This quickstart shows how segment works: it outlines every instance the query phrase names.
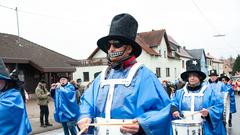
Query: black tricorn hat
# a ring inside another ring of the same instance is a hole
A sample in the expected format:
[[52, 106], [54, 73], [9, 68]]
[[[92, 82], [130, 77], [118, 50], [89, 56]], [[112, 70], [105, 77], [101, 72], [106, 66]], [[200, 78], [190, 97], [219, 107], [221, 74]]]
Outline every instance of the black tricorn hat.
[[203, 81], [206, 77], [206, 74], [205, 73], [201, 71], [201, 67], [200, 62], [198, 59], [190, 59], [192, 60], [188, 60], [186, 63], [186, 71], [181, 74], [181, 76], [182, 80], [187, 81], [188, 81], [188, 77], [190, 73], [197, 73], [201, 78]]
[[9, 73], [6, 69], [6, 67], [2, 59], [0, 57], [0, 79], [8, 80], [11, 81], [16, 82], [16, 83], [21, 85], [22, 84], [25, 82], [20, 81], [18, 77], [18, 73], [16, 69], [14, 70], [9, 74]]
[[142, 50], [141, 46], [135, 41], [136, 35], [137, 35], [138, 23], [134, 17], [129, 14], [124, 13], [122, 14], [116, 15], [112, 20], [110, 28], [109, 35], [104, 37], [100, 38], [97, 42], [98, 47], [106, 53], [107, 53], [107, 42], [110, 40], [118, 40], [133, 47], [133, 51], [132, 53], [137, 57], [141, 54]]
[[19, 72], [15, 69], [10, 73], [9, 77], [10, 77], [12, 81], [14, 81], [19, 85], [25, 84], [24, 83], [24, 82], [20, 80], [18, 76]]
[[223, 78], [227, 80], [227, 82], [231, 79], [228, 77], [227, 76], [224, 72], [223, 74], [220, 74], [219, 81], [222, 81]]
[[6, 69], [6, 67], [1, 57], [0, 60], [0, 79], [8, 80], [12, 80], [11, 79], [9, 75], [9, 73]]

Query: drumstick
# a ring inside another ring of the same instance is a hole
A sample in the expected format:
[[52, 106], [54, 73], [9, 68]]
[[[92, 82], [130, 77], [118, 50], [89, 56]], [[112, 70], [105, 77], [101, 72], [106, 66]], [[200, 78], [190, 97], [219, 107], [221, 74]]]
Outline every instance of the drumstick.
[[[191, 115], [195, 115], [201, 113], [200, 110], [199, 112], [195, 112], [187, 115], [193, 116]], [[206, 109], [208, 110], [212, 108], [214, 107], [212, 106], [211, 106]], [[185, 113], [185, 115], [186, 115], [186, 114]]]
[[110, 123], [96, 123], [86, 124], [89, 126], [115, 126], [128, 125], [134, 125], [137, 123], [129, 122], [122, 122], [116, 123], [112, 122]]
[[81, 131], [77, 133], [77, 135], [81, 135], [87, 128], [88, 127], [84, 127], [84, 128], [80, 130]]

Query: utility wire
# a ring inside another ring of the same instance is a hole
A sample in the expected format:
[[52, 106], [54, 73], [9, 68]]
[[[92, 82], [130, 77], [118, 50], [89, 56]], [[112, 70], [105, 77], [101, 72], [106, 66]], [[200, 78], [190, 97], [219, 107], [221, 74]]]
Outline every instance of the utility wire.
[[[201, 9], [194, 0], [192, 0], [192, 2], [196, 8], [197, 8], [199, 12], [208, 24], [213, 30], [213, 32], [214, 30], [217, 34], [212, 37], [222, 37], [227, 35], [223, 34], [220, 34], [219, 32], [214, 26], [211, 22], [205, 15], [202, 11]], [[237, 55], [239, 52], [238, 48], [237, 50], [236, 47], [232, 46], [232, 44], [226, 41], [225, 37], [223, 40], [226, 46], [227, 47], [228, 47], [232, 50], [234, 51], [232, 52], [236, 52]]]
[[219, 35], [220, 35], [219, 32], [214, 26], [209, 19], [208, 19], [200, 8], [194, 0], [192, 0], [192, 1], [194, 5], [198, 10], [199, 12], [208, 24], [213, 30], [214, 31]]
[[8, 7], [0, 4], [0, 7], [6, 8], [12, 10], [16, 10], [14, 8]]
[[[54, 16], [43, 14], [38, 13], [34, 12], [27, 11], [21, 10], [18, 9], [18, 12], [25, 13], [25, 14], [29, 14], [37, 16], [46, 17], [52, 19], [60, 20], [64, 21], [68, 21], [78, 23], [83, 21], [80, 20], [76, 20], [65, 18]], [[0, 7], [6, 8], [12, 10], [16, 11], [16, 9], [14, 8], [8, 7], [0, 4]]]

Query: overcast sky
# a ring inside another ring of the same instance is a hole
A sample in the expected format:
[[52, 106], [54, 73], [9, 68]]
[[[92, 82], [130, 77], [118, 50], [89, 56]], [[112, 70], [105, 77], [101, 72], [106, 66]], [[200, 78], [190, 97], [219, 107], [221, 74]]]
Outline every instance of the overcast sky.
[[[240, 0], [84, 0], [86, 1], [78, 0], [0, 0], [0, 33], [18, 34], [15, 8], [18, 7], [19, 23], [20, 36], [26, 39], [75, 59], [86, 59], [93, 51], [97, 47], [96, 43], [99, 38], [108, 35], [111, 20], [116, 14], [123, 13], [129, 13], [135, 17], [139, 24], [138, 32], [143, 32], [162, 29], [165, 29], [168, 35], [172, 36], [181, 46], [186, 46], [187, 49], [194, 49], [203, 48], [212, 55], [218, 58], [222, 56], [226, 58], [230, 56], [236, 57], [240, 52]], [[219, 34], [226, 36], [215, 37]]]

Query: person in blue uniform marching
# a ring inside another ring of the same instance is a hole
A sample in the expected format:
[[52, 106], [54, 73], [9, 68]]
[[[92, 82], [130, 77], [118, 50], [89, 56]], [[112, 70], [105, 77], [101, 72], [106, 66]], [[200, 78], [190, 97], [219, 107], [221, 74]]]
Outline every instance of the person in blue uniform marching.
[[235, 97], [234, 90], [232, 86], [233, 85], [228, 84], [228, 83], [230, 79], [230, 78], [226, 76], [228, 75], [223, 74], [221, 75], [220, 76], [219, 80], [223, 82], [226, 86], [227, 88], [228, 93], [229, 91], [230, 101], [230, 112], [229, 116], [228, 125], [230, 127], [232, 127], [232, 113], [236, 113], [237, 112], [236, 110], [236, 106]]
[[[109, 64], [93, 82], [83, 95], [81, 99], [80, 110], [80, 115], [78, 123], [79, 128], [86, 133], [91, 133], [91, 127], [88, 127], [89, 123], [96, 123], [94, 124], [103, 123], [108, 124], [108, 126], [97, 126], [94, 132], [97, 135], [104, 135], [109, 134], [120, 135], [124, 134], [127, 135], [131, 134], [138, 135], [145, 135], [143, 134], [152, 135], [169, 135], [170, 133], [171, 122], [170, 107], [171, 107], [170, 100], [168, 96], [160, 82], [153, 72], [141, 64], [136, 61], [136, 58], [140, 56], [142, 49], [140, 45], [135, 40], [137, 32], [138, 24], [134, 17], [129, 14], [124, 13], [116, 15], [112, 20], [109, 35], [98, 40], [97, 44], [100, 49], [107, 54], [107, 57]], [[120, 126], [110, 126], [115, 123], [120, 123]]]
[[54, 113], [54, 117], [55, 121], [61, 123], [64, 131], [64, 135], [69, 135], [69, 131], [71, 134], [71, 135], [75, 135], [77, 134], [76, 123], [79, 116], [79, 108], [76, 97], [76, 92], [75, 88], [72, 84], [68, 82], [68, 77], [63, 75], [59, 77], [59, 83], [54, 83], [51, 85], [51, 89], [50, 91], [52, 96], [54, 100], [54, 104], [55, 108]]
[[219, 75], [218, 75], [216, 70], [214, 69], [213, 69], [209, 71], [210, 73], [209, 74], [209, 78], [208, 83], [212, 88], [213, 89], [220, 92], [221, 93], [222, 92], [226, 92], [227, 91], [227, 87], [219, 80]]
[[[203, 134], [206, 135], [226, 135], [226, 130], [223, 123], [222, 119], [223, 107], [223, 103], [220, 97], [218, 96], [220, 96], [219, 92], [214, 90], [208, 84], [204, 83], [204, 78], [205, 80], [206, 76], [201, 70], [200, 61], [196, 59], [191, 59], [186, 62], [186, 71], [181, 74], [182, 81], [183, 80], [187, 82], [185, 86], [181, 89], [176, 91], [175, 95], [172, 99], [172, 106], [171, 110], [173, 118], [175, 119], [182, 118], [196, 120], [202, 121], [203, 125]], [[198, 115], [188, 115], [190, 114], [200, 114]]]
[[12, 78], [7, 71], [2, 59], [0, 57], [0, 134], [3, 135], [27, 135], [32, 131], [30, 123], [27, 115], [26, 108], [24, 100], [24, 95], [21, 95], [21, 93], [20, 84], [24, 83], [17, 78]]

